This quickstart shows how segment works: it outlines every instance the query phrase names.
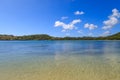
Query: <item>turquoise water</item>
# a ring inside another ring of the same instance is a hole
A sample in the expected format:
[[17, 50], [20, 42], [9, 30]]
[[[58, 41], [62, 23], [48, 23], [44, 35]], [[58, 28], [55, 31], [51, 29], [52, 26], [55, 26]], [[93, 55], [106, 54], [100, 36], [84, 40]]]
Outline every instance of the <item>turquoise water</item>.
[[72, 40], [68, 41], [49, 41], [45, 40], [47, 41], [0, 41], [0, 80], [120, 80], [120, 41], [76, 41]]

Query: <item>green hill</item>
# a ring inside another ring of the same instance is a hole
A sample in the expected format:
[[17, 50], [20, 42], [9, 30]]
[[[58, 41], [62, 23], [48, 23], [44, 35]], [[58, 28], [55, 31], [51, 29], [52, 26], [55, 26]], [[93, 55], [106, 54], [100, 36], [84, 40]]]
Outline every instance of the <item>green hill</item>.
[[118, 33], [117, 33], [113, 35], [107, 37], [107, 39], [114, 40], [120, 40], [120, 32]]

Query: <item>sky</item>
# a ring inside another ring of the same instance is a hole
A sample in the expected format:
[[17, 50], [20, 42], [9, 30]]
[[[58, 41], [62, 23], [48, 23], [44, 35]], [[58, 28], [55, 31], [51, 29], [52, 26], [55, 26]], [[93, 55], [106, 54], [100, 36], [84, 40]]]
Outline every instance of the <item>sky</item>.
[[61, 37], [68, 36], [76, 36], [74, 37], [83, 36], [106, 36], [120, 32], [120, 0], [0, 0], [0, 34], [4, 34], [21, 35], [41, 34], [48, 34], [48, 35]]

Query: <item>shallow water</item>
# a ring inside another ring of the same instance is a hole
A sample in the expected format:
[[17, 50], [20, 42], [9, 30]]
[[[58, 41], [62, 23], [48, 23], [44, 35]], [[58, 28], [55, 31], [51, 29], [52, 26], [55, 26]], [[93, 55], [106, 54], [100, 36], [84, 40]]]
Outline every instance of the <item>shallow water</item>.
[[0, 80], [120, 80], [120, 41], [75, 41], [73, 40], [69, 41], [65, 40], [67, 41], [0, 41]]

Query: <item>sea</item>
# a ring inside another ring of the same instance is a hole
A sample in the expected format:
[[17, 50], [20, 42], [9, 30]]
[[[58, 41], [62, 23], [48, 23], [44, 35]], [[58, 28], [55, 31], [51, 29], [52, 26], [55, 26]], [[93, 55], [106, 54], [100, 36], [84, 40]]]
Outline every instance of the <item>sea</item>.
[[99, 41], [93, 40], [43, 40], [37, 41], [0, 41], [0, 80], [120, 80], [120, 41], [103, 41], [97, 40]]

